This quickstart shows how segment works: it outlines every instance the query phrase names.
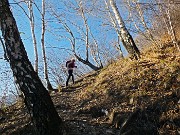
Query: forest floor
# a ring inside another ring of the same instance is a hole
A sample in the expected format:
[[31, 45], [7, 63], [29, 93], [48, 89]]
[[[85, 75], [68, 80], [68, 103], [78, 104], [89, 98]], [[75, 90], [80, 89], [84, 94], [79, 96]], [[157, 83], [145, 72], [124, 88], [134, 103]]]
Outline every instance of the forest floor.
[[[158, 47], [152, 47], [147, 50], [144, 50], [139, 61], [132, 61], [127, 58], [116, 61], [99, 71], [90, 73], [77, 80], [76, 83], [68, 88], [61, 87], [58, 92], [50, 94], [54, 103], [56, 109], [66, 126], [69, 135], [180, 135], [180, 57], [180, 53], [171, 43]], [[27, 110], [22, 102], [15, 103], [16, 104], [4, 109], [5, 114], [0, 113], [3, 117], [0, 117], [0, 135], [33, 135], [33, 126], [30, 120], [30, 117]]]

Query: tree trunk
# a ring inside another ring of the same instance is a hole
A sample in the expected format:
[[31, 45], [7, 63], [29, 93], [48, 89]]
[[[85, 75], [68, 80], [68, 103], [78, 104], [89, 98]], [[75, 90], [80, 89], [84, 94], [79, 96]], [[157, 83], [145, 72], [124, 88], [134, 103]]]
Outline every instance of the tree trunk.
[[37, 45], [35, 32], [34, 27], [35, 29], [34, 23], [34, 19], [33, 8], [32, 4], [33, 2], [34, 1], [30, 0], [28, 3], [29, 16], [30, 22], [31, 31], [34, 48], [34, 52], [35, 58], [34, 68], [35, 72], [39, 73], [38, 72], [38, 54]]
[[180, 52], [180, 48], [178, 44], [176, 36], [173, 25], [171, 16], [170, 9], [171, 3], [170, 5], [170, 0], [168, 0], [168, 7], [166, 11], [167, 16], [169, 25], [170, 28], [168, 29], [170, 29], [169, 32], [170, 35], [173, 43], [176, 47], [177, 45], [177, 47]]
[[113, 23], [113, 27], [114, 27], [116, 32], [118, 36], [118, 45], [120, 46], [116, 47], [119, 52], [120, 56], [120, 58], [123, 58], [123, 54], [120, 44], [119, 40], [122, 41], [122, 37], [120, 32], [118, 28], [114, 18], [113, 17], [113, 16], [110, 11], [110, 9], [106, 0], [105, 0], [105, 4], [109, 14], [111, 21], [112, 25]]
[[84, 12], [82, 7], [81, 6], [82, 10], [82, 16], [84, 23], [86, 31], [85, 37], [86, 36], [85, 42], [86, 46], [86, 61], [90, 60], [89, 59], [89, 30], [86, 17], [85, 16]]
[[54, 90], [53, 89], [51, 84], [49, 80], [48, 74], [48, 70], [47, 67], [48, 69], [46, 56], [45, 45], [44, 41], [45, 39], [44, 40], [45, 34], [45, 0], [42, 0], [42, 14], [41, 12], [42, 20], [42, 29], [41, 40], [42, 52], [43, 56], [44, 68], [44, 75], [46, 83], [47, 89], [50, 91]]
[[[101, 62], [101, 66], [98, 67], [89, 62], [89, 30], [90, 32], [89, 28], [86, 16], [85, 17], [85, 13], [82, 5], [82, 1], [80, 1], [79, 6], [81, 10], [81, 14], [85, 27], [85, 32], [86, 30], [85, 34], [85, 38], [86, 50], [86, 59], [84, 60], [75, 54], [75, 56], [78, 60], [84, 64], [88, 65], [88, 66], [94, 70], [98, 70], [103, 67]], [[97, 62], [94, 58], [92, 59], [96, 62]], [[91, 34], [92, 36], [92, 33]], [[75, 50], [74, 51], [75, 53]]]
[[27, 107], [29, 111], [32, 115], [33, 124], [34, 124], [36, 131], [38, 135], [51, 135], [49, 134], [58, 135], [63, 135], [64, 131], [63, 123], [57, 112], [49, 95], [48, 92], [43, 85], [39, 78], [37, 74], [33, 69], [33, 67], [30, 62], [28, 58], [22, 41], [17, 27], [16, 22], [10, 10], [8, 0], [0, 0], [0, 26], [5, 42], [6, 47], [11, 69], [12, 69], [15, 80], [20, 89], [24, 94], [25, 98], [25, 102]]
[[120, 28], [120, 33], [122, 38], [121, 39], [124, 46], [130, 55], [131, 58], [134, 59], [138, 59], [140, 54], [140, 52], [136, 45], [135, 44], [135, 43], [132, 37], [125, 26], [124, 22], [119, 12], [115, 2], [113, 1], [115, 0], [109, 0], [110, 2], [110, 4], [115, 15], [115, 16]]
[[77, 59], [84, 64], [88, 66], [95, 71], [96, 71], [103, 68], [102, 66], [98, 67], [94, 65], [90, 62], [83, 59], [76, 54], [73, 55], [77, 58], [75, 59]]

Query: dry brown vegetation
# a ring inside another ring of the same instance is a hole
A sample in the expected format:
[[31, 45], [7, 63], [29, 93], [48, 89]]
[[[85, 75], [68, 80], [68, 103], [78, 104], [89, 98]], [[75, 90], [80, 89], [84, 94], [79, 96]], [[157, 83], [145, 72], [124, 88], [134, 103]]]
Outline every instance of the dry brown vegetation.
[[[177, 49], [172, 43], [167, 43], [159, 47], [155, 47], [153, 46], [143, 51], [141, 58], [137, 61], [132, 61], [127, 58], [122, 60], [117, 61], [111, 64], [99, 71], [91, 73], [76, 81], [76, 84], [68, 89], [62, 88], [60, 92], [52, 94], [51, 95], [56, 108], [59, 114], [62, 118], [67, 126], [68, 131], [70, 135], [121, 135], [119, 134], [128, 135], [154, 135], [158, 134], [163, 135], [176, 135], [180, 134], [180, 115], [179, 111], [180, 107], [180, 54]], [[30, 122], [29, 116], [27, 111], [23, 106], [18, 104], [5, 109], [6, 114], [5, 119], [1, 120], [0, 131], [2, 135], [15, 135], [20, 134], [22, 135], [33, 134], [33, 127]], [[109, 113], [105, 115], [102, 110], [104, 110]]]

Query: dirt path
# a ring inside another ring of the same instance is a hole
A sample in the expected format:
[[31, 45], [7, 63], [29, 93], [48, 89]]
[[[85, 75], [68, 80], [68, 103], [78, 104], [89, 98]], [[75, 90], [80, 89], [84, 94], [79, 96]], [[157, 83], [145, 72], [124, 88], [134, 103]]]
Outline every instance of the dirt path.
[[80, 86], [78, 87], [72, 87], [67, 89], [63, 88], [62, 91], [62, 92], [52, 94], [52, 98], [56, 108], [58, 112], [61, 117], [65, 122], [67, 126], [69, 134], [72, 135], [117, 135], [119, 131], [120, 130], [116, 129], [109, 124], [102, 123], [102, 119], [105, 119], [106, 115], [99, 117], [93, 118], [91, 112], [80, 112], [80, 111], [84, 105], [84, 104], [88, 105], [88, 102], [92, 102], [90, 101], [77, 100], [77, 98], [83, 88], [84, 87]]

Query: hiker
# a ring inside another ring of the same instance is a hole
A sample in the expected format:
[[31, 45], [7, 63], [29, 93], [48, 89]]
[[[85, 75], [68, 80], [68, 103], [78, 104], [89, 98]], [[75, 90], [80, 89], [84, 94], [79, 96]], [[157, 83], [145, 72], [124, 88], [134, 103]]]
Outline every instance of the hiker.
[[74, 83], [74, 77], [73, 72], [73, 68], [77, 68], [77, 66], [75, 66], [75, 59], [71, 59], [73, 60], [70, 60], [66, 62], [66, 66], [68, 70], [68, 77], [66, 83], [66, 87], [68, 87], [68, 83], [71, 76], [72, 77], [73, 85]]

